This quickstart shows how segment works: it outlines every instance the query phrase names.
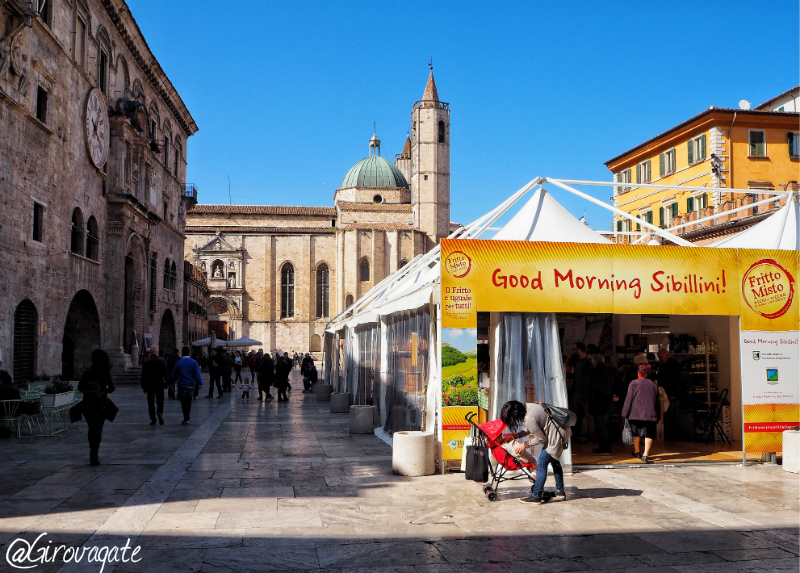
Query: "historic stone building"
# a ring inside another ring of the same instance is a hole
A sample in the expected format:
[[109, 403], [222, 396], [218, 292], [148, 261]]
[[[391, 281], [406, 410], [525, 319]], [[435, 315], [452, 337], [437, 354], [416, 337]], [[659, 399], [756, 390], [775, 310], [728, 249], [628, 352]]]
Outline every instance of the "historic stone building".
[[411, 134], [393, 163], [381, 156], [381, 143], [375, 134], [369, 142], [369, 155], [350, 168], [334, 195], [334, 207], [196, 205], [188, 212], [186, 257], [206, 274], [210, 287], [209, 326], [222, 340], [245, 336], [262, 341], [266, 349], [321, 352], [321, 337], [326, 323], [380, 281], [435, 245], [450, 230], [450, 105], [439, 100], [432, 70], [422, 98], [412, 106]]
[[0, 342], [6, 367], [20, 384], [38, 374], [60, 374], [73, 380], [88, 366], [91, 351], [98, 346], [108, 351], [118, 371], [129, 366], [146, 340], [160, 341], [165, 348], [179, 344], [182, 325], [183, 232], [186, 209], [196, 201], [196, 189], [185, 187], [187, 139], [198, 130], [195, 122], [150, 49], [124, 0], [7, 0], [0, 4], [0, 264], [1, 317]]

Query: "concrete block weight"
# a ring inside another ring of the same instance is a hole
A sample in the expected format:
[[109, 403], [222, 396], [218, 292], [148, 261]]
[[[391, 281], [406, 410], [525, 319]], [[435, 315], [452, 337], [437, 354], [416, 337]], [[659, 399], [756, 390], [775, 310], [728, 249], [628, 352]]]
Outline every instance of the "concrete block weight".
[[393, 433], [392, 469], [395, 474], [407, 476], [415, 476], [432, 475], [435, 471], [435, 444], [433, 434], [416, 431], [403, 431]]
[[333, 389], [333, 386], [328, 384], [319, 384], [316, 389], [316, 397], [317, 401], [330, 401]]
[[349, 413], [352, 400], [352, 395], [348, 392], [332, 392], [330, 399], [330, 413]]
[[349, 430], [350, 434], [368, 434], [373, 433], [375, 427], [375, 419], [377, 410], [377, 406], [358, 405], [350, 405]]

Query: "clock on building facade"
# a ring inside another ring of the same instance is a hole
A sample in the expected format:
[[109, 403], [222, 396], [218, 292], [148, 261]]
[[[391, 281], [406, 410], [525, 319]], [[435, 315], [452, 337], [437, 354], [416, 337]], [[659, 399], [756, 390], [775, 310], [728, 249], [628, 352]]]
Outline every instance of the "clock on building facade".
[[87, 147], [92, 163], [98, 168], [102, 168], [106, 161], [109, 149], [109, 127], [108, 112], [106, 106], [105, 97], [99, 89], [93, 89], [89, 94], [86, 105], [85, 128]]

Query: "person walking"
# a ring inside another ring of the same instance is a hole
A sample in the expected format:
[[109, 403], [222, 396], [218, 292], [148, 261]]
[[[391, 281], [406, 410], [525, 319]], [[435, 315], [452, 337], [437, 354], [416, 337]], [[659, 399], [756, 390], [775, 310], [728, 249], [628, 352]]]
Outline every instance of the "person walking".
[[232, 355], [224, 349], [222, 352], [223, 362], [222, 377], [223, 391], [229, 393], [232, 391], [232, 379], [234, 363]]
[[233, 380], [233, 384], [242, 383], [242, 378], [241, 373], [243, 365], [242, 355], [241, 351], [236, 351], [233, 365], [235, 376]]
[[[180, 351], [176, 348], [174, 348], [165, 356], [167, 369], [168, 374], [171, 373], [174, 366], [180, 358]], [[170, 382], [168, 389], [168, 397], [171, 401], [177, 399], [174, 384]]]
[[[633, 457], [641, 459], [644, 464], [653, 463], [650, 459], [650, 450], [657, 431], [657, 423], [661, 418], [661, 409], [658, 388], [655, 382], [650, 379], [651, 369], [650, 364], [645, 362], [638, 365], [638, 377], [630, 382], [629, 388], [621, 414], [629, 423], [635, 439]], [[641, 439], [644, 439], [644, 451], [641, 450]]]
[[209, 399], [213, 398], [215, 385], [217, 389], [217, 398], [222, 398], [223, 389], [221, 380], [224, 366], [224, 361], [221, 348], [216, 348], [213, 353], [209, 361], [209, 371], [210, 377], [209, 392], [206, 398]]
[[[541, 504], [552, 498], [557, 501], [566, 500], [562, 467], [559, 460], [570, 439], [571, 427], [560, 428], [550, 418], [540, 403], [523, 404], [518, 401], [509, 401], [502, 407], [500, 417], [509, 430], [518, 430], [510, 436], [516, 440], [531, 434], [534, 440], [527, 445], [523, 441], [512, 446], [514, 453], [530, 461], [534, 457], [526, 452], [526, 448], [544, 444], [537, 460], [537, 470], [534, 488], [531, 497], [520, 498], [520, 502]], [[550, 464], [553, 468], [556, 490], [553, 495], [545, 495], [544, 488]]]
[[293, 362], [287, 351], [281, 358], [279, 358], [276, 366], [275, 385], [277, 390], [279, 402], [283, 402], [288, 401], [287, 389], [290, 389], [289, 378], [290, 373], [293, 367]]
[[182, 357], [176, 364], [171, 374], [171, 379], [174, 381], [183, 412], [183, 419], [182, 424], [187, 425], [190, 420], [190, 414], [194, 390], [202, 387], [202, 379], [198, 363], [190, 357], [190, 350], [188, 346], [182, 347]]
[[152, 345], [149, 350], [149, 356], [143, 363], [141, 375], [141, 385], [143, 392], [147, 395], [148, 411], [152, 426], [156, 424], [156, 415], [160, 426], [164, 424], [163, 416], [164, 396], [164, 391], [170, 384], [170, 377], [166, 361], [162, 358], [158, 356], [159, 349], [157, 345]]
[[[275, 376], [275, 365], [269, 353], [264, 353], [259, 363], [258, 382], [259, 401], [265, 400], [270, 403], [273, 399], [273, 397], [270, 391], [270, 386], [273, 384]], [[262, 399], [262, 393], [264, 396]]]
[[100, 465], [99, 451], [106, 414], [107, 404], [107, 395], [115, 391], [115, 386], [111, 374], [111, 365], [107, 353], [100, 349], [94, 349], [91, 355], [92, 366], [80, 377], [77, 390], [83, 393], [82, 406], [82, 412], [88, 426], [88, 439], [90, 450], [90, 465], [95, 466]]
[[667, 349], [662, 348], [657, 353], [660, 364], [656, 380], [659, 386], [663, 388], [669, 401], [669, 406], [663, 414], [664, 422], [664, 438], [668, 440], [673, 439], [679, 439], [680, 435], [680, 423], [679, 414], [682, 390], [681, 369], [676, 360], [672, 357]]
[[609, 431], [611, 416], [614, 410], [613, 383], [613, 376], [611, 371], [607, 368], [603, 354], [598, 352], [592, 358], [593, 367], [590, 372], [589, 401], [588, 408], [590, 414], [594, 417], [595, 427], [599, 443], [597, 448], [592, 451], [592, 455], [607, 456], [612, 454], [611, 443]]

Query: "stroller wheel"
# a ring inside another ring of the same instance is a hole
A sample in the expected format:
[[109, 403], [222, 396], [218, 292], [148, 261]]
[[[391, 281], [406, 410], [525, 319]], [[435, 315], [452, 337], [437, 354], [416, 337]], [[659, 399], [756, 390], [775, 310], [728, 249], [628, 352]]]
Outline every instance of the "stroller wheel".
[[487, 494], [491, 492], [492, 491], [492, 487], [488, 484], [483, 486], [483, 490], [484, 494]]
[[495, 491], [490, 491], [486, 493], [486, 496], [489, 501], [496, 501], [497, 497], [497, 495]]

